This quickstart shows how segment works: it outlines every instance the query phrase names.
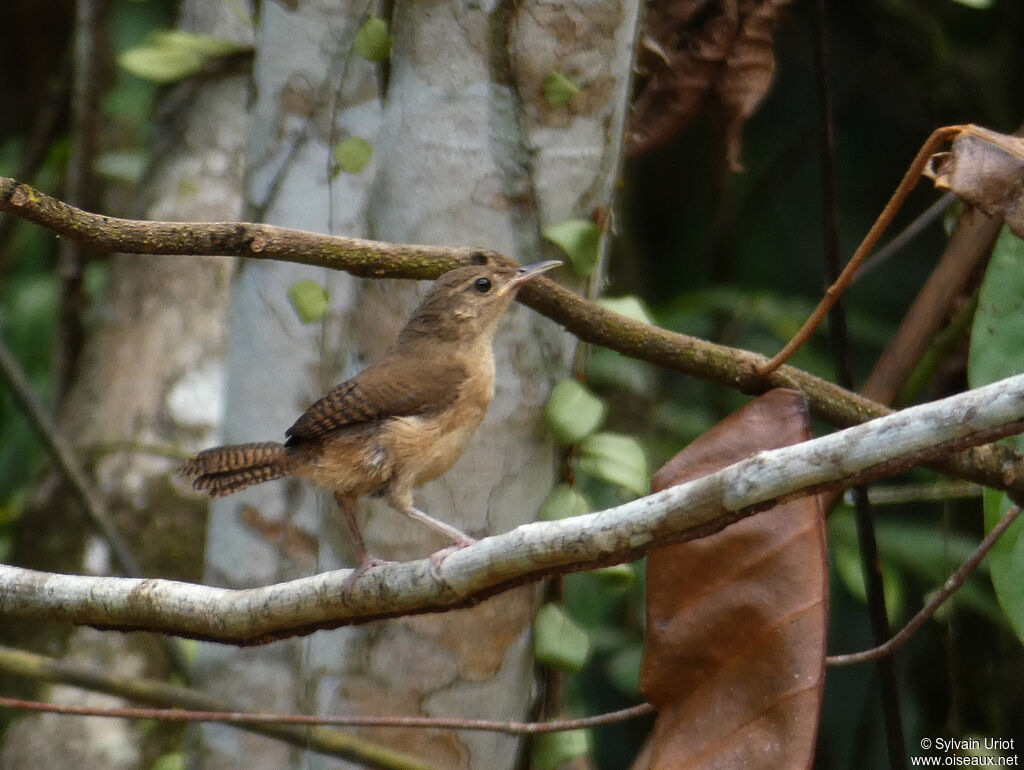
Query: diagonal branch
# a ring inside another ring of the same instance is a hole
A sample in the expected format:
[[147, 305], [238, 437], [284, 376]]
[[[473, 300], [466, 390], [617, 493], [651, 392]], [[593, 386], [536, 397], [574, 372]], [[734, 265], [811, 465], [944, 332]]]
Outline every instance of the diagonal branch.
[[798, 332], [761, 370], [766, 374], [776, 369], [792, 356], [803, 344], [825, 318], [853, 279], [870, 252], [894, 218], [917, 183], [932, 156], [941, 145], [952, 140], [962, 133], [971, 130], [970, 126], [954, 125], [936, 129], [926, 140], [909, 166], [896, 190], [866, 235], [841, 273], [827, 289], [824, 297]]
[[[85, 516], [98, 531], [110, 549], [115, 563], [125, 575], [140, 577], [145, 573], [121, 534], [89, 477], [79, 462], [76, 454], [34, 394], [24, 372], [4, 342], [0, 339], [0, 381], [6, 382], [15, 400], [46, 448], [52, 460], [80, 505]], [[162, 639], [161, 642], [176, 672], [187, 681], [189, 667], [181, 648], [173, 639]]]
[[1014, 505], [1002, 517], [979, 544], [973, 553], [945, 582], [940, 589], [901, 630], [879, 646], [863, 651], [826, 657], [827, 665], [838, 666], [856, 664], [886, 657], [911, 638], [922, 625], [935, 615], [939, 608], [955, 593], [960, 589], [1002, 535], [1013, 523], [1021, 513], [1020, 505]]
[[373, 567], [353, 576], [352, 570], [339, 570], [261, 588], [234, 590], [169, 581], [57, 575], [0, 565], [0, 614], [39, 620], [62, 620], [108, 628], [155, 631], [242, 645], [256, 644], [305, 633], [394, 616], [439, 611], [470, 605], [512, 587], [550, 575], [631, 560], [658, 546], [705, 536], [781, 501], [811, 493], [854, 485], [901, 471], [977, 443], [995, 440], [1024, 430], [1024, 374], [952, 397], [909, 409], [811, 441], [755, 455], [718, 472], [605, 511], [567, 519], [531, 523], [451, 553], [438, 563], [431, 559]]
[[87, 474], [78, 461], [77, 456], [35, 395], [24, 372], [4, 342], [0, 339], [0, 382], [5, 382], [18, 405], [41, 440], [87, 518], [100, 533], [111, 550], [114, 561], [123, 573], [130, 576], [140, 576], [145, 573], [118, 530]]
[[[319, 234], [262, 224], [242, 223], [156, 222], [113, 218], [82, 211], [9, 178], [0, 177], [0, 211], [6, 211], [94, 249], [141, 254], [235, 256], [296, 262], [343, 270], [362, 277], [431, 278], [482, 253], [498, 261], [507, 258], [482, 249], [396, 244]], [[814, 416], [841, 428], [892, 413], [887, 407], [787, 365], [765, 377], [757, 373], [767, 360], [760, 355], [683, 335], [624, 317], [581, 298], [543, 276], [525, 286], [518, 296], [523, 303], [563, 326], [582, 341], [607, 347], [624, 355], [752, 395], [780, 386], [802, 391]], [[936, 467], [950, 475], [1024, 495], [1024, 474], [1012, 469], [1024, 467], [1021, 455], [1006, 447], [983, 447], [937, 461]]]

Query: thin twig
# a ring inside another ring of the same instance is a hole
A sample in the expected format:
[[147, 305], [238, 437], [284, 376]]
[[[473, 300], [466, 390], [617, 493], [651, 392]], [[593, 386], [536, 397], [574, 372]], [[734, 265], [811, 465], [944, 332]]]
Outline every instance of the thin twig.
[[[37, 681], [57, 683], [114, 696], [153, 707], [153, 711], [169, 711], [171, 715], [186, 713], [183, 709], [199, 712], [239, 712], [239, 706], [203, 691], [161, 680], [113, 675], [107, 671], [72, 660], [52, 658], [23, 650], [0, 646], [0, 672]], [[392, 770], [436, 770], [436, 765], [375, 741], [335, 729], [324, 727], [252, 722], [237, 722], [237, 728], [322, 754], [350, 760], [362, 767], [385, 768]], [[0, 703], [15, 708], [20, 708], [11, 698]]]
[[851, 284], [857, 283], [867, 275], [885, 264], [935, 221], [941, 217], [944, 212], [956, 198], [955, 194], [949, 192], [937, 199], [918, 215], [887, 243], [864, 262], [853, 278]]
[[590, 717], [539, 722], [530, 722], [453, 718], [387, 716], [313, 715], [255, 712], [201, 711], [128, 707], [118, 708], [86, 707], [0, 697], [0, 707], [68, 715], [134, 719], [152, 719], [170, 722], [205, 722], [239, 724], [266, 724], [378, 728], [436, 729], [482, 731], [516, 735], [558, 732], [604, 726], [655, 713], [655, 708], [647, 703]]
[[896, 332], [890, 339], [862, 388], [862, 394], [881, 403], [894, 405], [926, 351], [935, 343], [937, 336], [947, 324], [952, 310], [959, 306], [992, 250], [992, 246], [1002, 226], [1001, 217], [988, 217], [975, 208], [962, 217], [936, 264], [909, 307]]
[[785, 363], [806, 341], [826, 316], [840, 296], [849, 285], [866, 257], [896, 215], [905, 200], [916, 185], [930, 158], [941, 145], [951, 140], [969, 127], [963, 124], [936, 129], [925, 142], [912, 162], [893, 195], [838, 278], [826, 291], [824, 297], [798, 332], [781, 351], [759, 369], [760, 373], [764, 375], [772, 373]]
[[838, 666], [855, 664], [878, 659], [890, 655], [903, 644], [929, 619], [934, 616], [939, 607], [961, 587], [1002, 535], [1017, 518], [1021, 512], [1020, 506], [1013, 506], [1002, 517], [959, 569], [948, 578], [942, 587], [900, 631], [884, 643], [876, 647], [859, 652], [826, 657], [827, 665]]
[[113, 558], [119, 569], [125, 575], [138, 578], [143, 575], [142, 567], [134, 557], [126, 541], [122, 538], [100, 498], [78, 461], [74, 451], [61, 434], [45, 409], [35, 396], [24, 372], [4, 342], [0, 339], [0, 376], [8, 385], [15, 400], [42, 442], [89, 521], [93, 524], [110, 547]]

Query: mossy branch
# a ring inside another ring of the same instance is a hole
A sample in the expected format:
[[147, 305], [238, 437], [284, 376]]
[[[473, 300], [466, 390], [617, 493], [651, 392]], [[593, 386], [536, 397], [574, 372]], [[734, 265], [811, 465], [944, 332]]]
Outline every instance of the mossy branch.
[[[10, 178], [0, 177], [0, 209], [96, 250], [139, 254], [228, 256], [286, 261], [342, 270], [361, 277], [430, 279], [484, 254], [497, 261], [509, 259], [487, 249], [398, 244], [314, 233], [258, 223], [161, 222], [114, 218], [83, 211]], [[757, 394], [778, 386], [802, 391], [814, 416], [839, 428], [857, 424], [891, 413], [891, 409], [788, 365], [764, 377], [758, 373], [768, 360], [758, 354], [717, 344], [632, 320], [582, 298], [543, 276], [528, 284], [519, 294], [520, 301], [559, 324], [583, 341], [606, 347], [627, 356], [749, 394]], [[1024, 493], [1024, 457], [1010, 449], [993, 445], [969, 450], [936, 462], [935, 467], [949, 474], [1010, 492]]]

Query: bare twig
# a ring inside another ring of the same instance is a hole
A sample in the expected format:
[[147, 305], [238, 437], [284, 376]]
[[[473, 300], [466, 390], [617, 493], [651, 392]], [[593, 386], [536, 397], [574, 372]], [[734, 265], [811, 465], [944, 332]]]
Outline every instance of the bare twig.
[[[134, 710], [140, 714], [147, 711], [169, 713], [168, 720], [187, 712], [181, 710], [240, 713], [234, 705], [204, 692], [159, 680], [116, 676], [106, 671], [65, 659], [56, 659], [13, 648], [0, 646], [0, 671], [10, 675], [63, 684], [116, 696], [159, 708]], [[395, 770], [436, 770], [436, 765], [367, 739], [334, 729], [288, 724], [261, 723], [257, 720], [234, 720], [238, 728], [279, 740], [304, 749], [357, 762], [362, 766]], [[54, 704], [42, 704], [42, 708], [20, 704], [12, 699], [0, 699], [0, 706], [41, 711], [55, 711]], [[58, 706], [65, 713], [73, 713], [80, 707]]]
[[126, 707], [108, 708], [67, 705], [0, 697], [0, 707], [68, 715], [136, 719], [152, 719], [171, 722], [204, 722], [240, 725], [284, 725], [383, 728], [436, 729], [479, 731], [518, 735], [560, 732], [604, 726], [655, 713], [655, 708], [647, 703], [590, 717], [536, 722], [449, 718], [390, 716], [314, 715], [256, 712], [206, 711]]
[[285, 227], [243, 222], [163, 222], [109, 217], [87, 212], [51, 197], [12, 179], [0, 177], [0, 211], [9, 212], [93, 249], [135, 254], [233, 256], [279, 260], [343, 270], [359, 276], [372, 278], [385, 276], [424, 279], [436, 277], [443, 272], [471, 260], [482, 249], [407, 245], [312, 233]]
[[930, 158], [941, 145], [951, 140], [970, 127], [963, 125], [940, 127], [927, 139], [915, 157], [893, 195], [837, 279], [826, 291], [822, 300], [802, 327], [779, 353], [760, 368], [760, 372], [766, 375], [778, 369], [810, 336], [829, 312], [843, 292], [848, 287], [864, 260], [895, 216], [905, 200], [916, 185]]
[[942, 216], [943, 212], [949, 207], [956, 197], [953, 193], [946, 193], [932, 203], [919, 214], [887, 243], [864, 262], [853, 278], [851, 283], [857, 283], [870, 273], [884, 265], [933, 223]]
[[51, 713], [184, 722], [214, 722], [227, 724], [329, 755], [353, 760], [372, 767], [426, 768], [423, 762], [381, 746], [373, 741], [329, 729], [307, 729], [315, 726], [348, 727], [395, 727], [472, 730], [514, 734], [530, 734], [592, 728], [619, 722], [653, 713], [655, 708], [647, 704], [589, 717], [541, 722], [449, 718], [277, 714], [243, 711], [204, 692], [159, 680], [113, 676], [107, 672], [72, 661], [55, 659], [18, 649], [0, 646], [0, 671], [10, 675], [63, 684], [147, 704], [153, 708], [122, 707], [118, 708], [85, 707], [0, 697], [0, 707]]
[[992, 246], [1002, 226], [1001, 218], [988, 217], [978, 210], [972, 210], [964, 216], [946, 246], [940, 259], [920, 290], [897, 330], [876, 363], [862, 390], [865, 396], [881, 403], [893, 404], [913, 372], [915, 367], [945, 323], [956, 300], [961, 298], [991, 252]]
[[942, 604], [947, 600], [961, 587], [1002, 535], [1017, 518], [1021, 512], [1020, 506], [1013, 506], [1003, 516], [981, 542], [972, 554], [956, 572], [948, 578], [941, 588], [901, 630], [884, 643], [871, 649], [859, 652], [826, 657], [827, 665], [837, 666], [848, 665], [879, 659], [890, 655], [905, 642], [929, 619], [934, 615]]

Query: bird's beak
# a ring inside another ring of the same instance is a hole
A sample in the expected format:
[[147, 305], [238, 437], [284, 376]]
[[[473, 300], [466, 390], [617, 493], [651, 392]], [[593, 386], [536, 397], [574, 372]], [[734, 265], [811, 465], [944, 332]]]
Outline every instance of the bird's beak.
[[540, 274], [563, 264], [561, 260], [546, 260], [517, 268], [512, 279], [499, 289], [499, 296], [514, 291], [524, 284]]

